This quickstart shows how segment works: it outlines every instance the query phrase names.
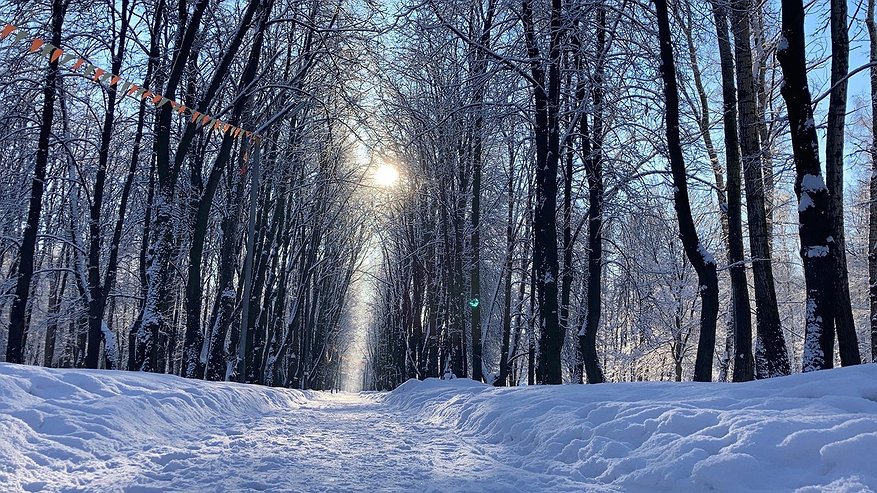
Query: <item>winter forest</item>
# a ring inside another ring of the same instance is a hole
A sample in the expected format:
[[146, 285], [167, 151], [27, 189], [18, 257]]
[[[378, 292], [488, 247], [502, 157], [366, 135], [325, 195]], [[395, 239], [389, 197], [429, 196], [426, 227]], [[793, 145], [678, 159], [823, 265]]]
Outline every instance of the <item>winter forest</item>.
[[861, 492], [877, 492], [877, 364], [877, 334], [877, 0], [0, 0], [0, 489], [5, 492], [212, 491], [445, 493]]
[[43, 0], [0, 3], [0, 167], [0, 342], [7, 362], [53, 367], [121, 369], [303, 389], [392, 390], [410, 378], [469, 378], [498, 386], [639, 381], [745, 381], [877, 361], [877, 100], [877, 35], [873, 1], [729, 0], [437, 0], [386, 2], [367, 0]]

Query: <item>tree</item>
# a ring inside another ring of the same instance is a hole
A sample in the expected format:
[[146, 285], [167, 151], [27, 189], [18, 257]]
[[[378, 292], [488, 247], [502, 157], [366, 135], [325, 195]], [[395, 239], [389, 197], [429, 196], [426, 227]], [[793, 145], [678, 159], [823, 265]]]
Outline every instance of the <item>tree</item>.
[[788, 111], [796, 175], [794, 188], [798, 200], [799, 232], [806, 288], [805, 338], [802, 365], [805, 372], [833, 367], [833, 335], [830, 323], [834, 318], [834, 296], [836, 273], [833, 269], [834, 250], [838, 245], [830, 239], [835, 226], [829, 213], [830, 201], [829, 192], [822, 177], [818, 153], [818, 142], [812, 108], [812, 101], [807, 81], [805, 50], [804, 9], [801, 0], [782, 0], [782, 29], [777, 55], [785, 81], [781, 91]]
[[877, 118], [872, 117], [877, 114], [877, 26], [874, 19], [874, 0], [869, 0], [866, 21], [870, 44], [870, 60], [871, 108], [872, 112], [871, 127], [871, 172], [869, 191], [869, 209], [868, 260], [870, 313], [871, 355], [871, 362], [877, 362]]
[[[85, 360], [86, 368], [98, 368], [101, 343], [105, 343], [109, 354], [116, 352], [111, 339], [107, 345], [105, 329], [104, 315], [106, 307], [108, 291], [114, 281], [117, 257], [112, 253], [105, 280], [101, 282], [100, 262], [102, 233], [100, 226], [101, 214], [103, 205], [109, 155], [116, 113], [116, 100], [118, 96], [118, 88], [116, 84], [112, 84], [107, 88], [106, 105], [98, 153], [98, 167], [91, 204], [89, 222], [88, 274], [89, 297], [88, 310], [89, 315], [88, 342]], [[129, 0], [123, 0], [121, 4], [119, 32], [113, 34], [113, 43], [117, 45], [112, 57], [111, 74], [121, 74], [122, 60], [125, 54], [125, 46], [129, 25], [133, 10], [129, 11]], [[118, 250], [118, 238], [116, 242], [110, 247], [114, 253]], [[109, 368], [115, 363], [111, 358], [107, 358]], [[124, 208], [127, 204], [125, 199], [120, 207]], [[123, 220], [124, 212], [120, 216]]]
[[[487, 10], [483, 15], [481, 36], [479, 38], [481, 49], [474, 49], [472, 73], [475, 86], [473, 90], [472, 101], [475, 113], [472, 132], [472, 201], [470, 246], [472, 253], [472, 260], [470, 270], [470, 284], [472, 331], [472, 356], [473, 360], [472, 379], [478, 381], [484, 380], [483, 371], [483, 358], [481, 316], [481, 292], [480, 271], [481, 267], [480, 256], [481, 250], [480, 233], [483, 144], [484, 109], [483, 104], [487, 72], [487, 55], [482, 51], [490, 49], [492, 23], [495, 12], [495, 0], [488, 0]], [[482, 3], [479, 3], [476, 12], [480, 9]]]
[[842, 366], [861, 364], [861, 359], [852, 311], [846, 256], [843, 201], [844, 195], [844, 150], [848, 68], [849, 64], [849, 46], [847, 4], [842, 0], [832, 0], [830, 9], [831, 41], [832, 50], [831, 75], [832, 88], [829, 103], [826, 140], [826, 181], [829, 197], [828, 213], [833, 228], [831, 236], [835, 247], [832, 251], [835, 286], [833, 290], [835, 310], [834, 319], [826, 322], [828, 327], [833, 323], [836, 330], [840, 357]]
[[765, 210], [764, 187], [761, 145], [759, 141], [759, 127], [751, 48], [750, 16], [751, 4], [750, 0], [738, 0], [732, 4], [731, 24], [733, 25], [739, 113], [740, 144], [744, 177], [751, 254], [754, 258], [752, 269], [755, 290], [757, 332], [756, 361], [756, 376], [763, 378], [786, 375], [791, 372], [777, 305], [770, 248], [770, 235]]
[[[602, 5], [598, 5], [596, 11], [596, 48], [597, 54], [591, 92], [592, 108], [593, 115], [591, 128], [589, 128], [587, 115], [580, 116], [581, 151], [587, 176], [588, 190], [588, 246], [587, 313], [584, 325], [579, 333], [578, 349], [588, 383], [603, 383], [605, 379], [596, 350], [596, 337], [600, 322], [602, 307], [602, 301], [604, 202], [605, 187], [603, 173], [603, 126], [604, 110], [603, 91], [605, 62], [608, 52], [606, 37], [607, 26], [606, 17], [606, 9]], [[581, 80], [577, 98], [584, 101], [585, 81]], [[571, 252], [565, 261], [566, 270], [571, 262]]]
[[[164, 105], [158, 110], [155, 140], [153, 151], [158, 182], [158, 189], [154, 205], [154, 218], [150, 227], [149, 245], [146, 256], [146, 294], [142, 309], [135, 328], [134, 367], [142, 371], [154, 371], [158, 369], [159, 359], [159, 336], [165, 329], [170, 311], [170, 272], [169, 259], [173, 250], [173, 215], [174, 193], [180, 169], [177, 165], [171, 168], [170, 153], [172, 106]], [[177, 98], [177, 90], [181, 82], [188, 59], [193, 52], [193, 44], [209, 1], [197, 0], [185, 26], [175, 40], [171, 69], [163, 87], [164, 97], [171, 99]]]
[[[195, 228], [190, 249], [188, 277], [186, 286], [187, 320], [184, 342], [183, 375], [190, 378], [203, 378], [206, 361], [202, 360], [202, 349], [204, 339], [200, 322], [201, 312], [201, 264], [210, 211], [215, 193], [226, 168], [226, 163], [231, 157], [234, 139], [230, 134], [226, 133], [209, 174], [208, 180], [199, 197], [195, 209]], [[247, 90], [256, 78], [267, 24], [274, 1], [269, 0], [265, 2], [251, 2], [240, 28], [231, 49], [227, 51], [225, 60], [231, 60], [236, 51], [236, 45], [242, 42], [244, 29], [250, 16], [254, 15], [256, 4], [261, 8], [260, 16], [249, 56], [239, 86], [238, 93], [228, 122], [236, 127], [241, 123], [243, 114], [250, 101], [250, 95]], [[220, 69], [214, 75], [213, 87], [218, 86], [217, 81], [225, 76], [225, 71]], [[206, 97], [199, 105], [205, 112], [210, 102]]]
[[716, 321], [719, 307], [718, 294], [718, 284], [715, 259], [700, 242], [692, 216], [687, 183], [687, 179], [679, 131], [679, 100], [667, 4], [666, 0], [655, 0], [658, 25], [658, 39], [660, 46], [661, 71], [665, 100], [665, 120], [668, 152], [674, 187], [674, 204], [676, 209], [681, 239], [688, 259], [697, 272], [701, 302], [701, 323], [694, 379], [698, 381], [710, 381], [712, 377], [712, 363], [715, 341]]
[[527, 52], [530, 62], [533, 99], [533, 130], [536, 150], [535, 175], [535, 191], [533, 277], [536, 289], [541, 330], [537, 382], [544, 384], [562, 384], [561, 353], [564, 340], [558, 317], [558, 282], [559, 263], [557, 245], [556, 207], [557, 203], [557, 181], [560, 145], [559, 107], [561, 90], [561, 52], [566, 30], [564, 26], [562, 0], [552, 0], [549, 13], [548, 53], [543, 54], [537, 41], [536, 26], [531, 0], [524, 0], [521, 13]]
[[[18, 255], [15, 295], [10, 314], [9, 335], [6, 352], [6, 362], [23, 363], [23, 353], [27, 336], [27, 327], [26, 316], [34, 271], [34, 260], [38, 230], [41, 217], [43, 197], [45, 189], [46, 171], [49, 155], [50, 140], [55, 109], [56, 87], [59, 76], [59, 62], [53, 51], [50, 55], [49, 65], [43, 90], [43, 104], [32, 183], [26, 224]], [[51, 44], [55, 47], [61, 47], [62, 29], [67, 9], [69, 5], [69, 0], [53, 0], [51, 15]]]
[[[697, 123], [706, 147], [716, 181], [716, 192], [728, 256], [732, 297], [731, 304], [732, 313], [728, 326], [729, 333], [726, 337], [727, 358], [734, 359], [722, 364], [729, 365], [733, 362], [733, 381], [748, 381], [754, 378], [754, 364], [752, 350], [752, 332], [751, 313], [743, 244], [741, 203], [741, 160], [739, 135], [737, 127], [737, 91], [735, 81], [734, 60], [731, 47], [726, 5], [722, 2], [712, 0], [711, 5], [718, 46], [721, 71], [723, 130], [727, 176], [726, 186], [718, 155], [711, 137], [710, 113], [707, 93], [702, 81], [701, 71], [698, 63], [690, 7], [687, 11], [687, 24], [685, 30], [693, 77], [700, 105]], [[677, 21], [683, 23], [680, 14]]]

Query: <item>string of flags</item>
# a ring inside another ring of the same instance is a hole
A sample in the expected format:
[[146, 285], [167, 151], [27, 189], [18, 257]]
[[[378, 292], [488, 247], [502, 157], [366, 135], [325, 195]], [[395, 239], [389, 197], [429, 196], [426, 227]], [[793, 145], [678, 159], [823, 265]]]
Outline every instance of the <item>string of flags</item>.
[[181, 116], [188, 116], [192, 122], [202, 127], [218, 131], [222, 134], [229, 134], [234, 138], [248, 138], [257, 142], [261, 140], [259, 135], [215, 118], [162, 95], [149, 90], [98, 67], [88, 61], [73, 54], [64, 53], [64, 50], [51, 44], [38, 37], [32, 37], [26, 32], [11, 24], [5, 23], [3, 28], [0, 32], [0, 42], [11, 37], [13, 42], [27, 42], [28, 54], [37, 54], [47, 58], [52, 62], [57, 61], [60, 67], [74, 62], [68, 69], [72, 72], [77, 72], [84, 68], [82, 75], [98, 84], [105, 83], [111, 86], [117, 86], [118, 93], [133, 97], [138, 100], [148, 99], [158, 108], [168, 104]]

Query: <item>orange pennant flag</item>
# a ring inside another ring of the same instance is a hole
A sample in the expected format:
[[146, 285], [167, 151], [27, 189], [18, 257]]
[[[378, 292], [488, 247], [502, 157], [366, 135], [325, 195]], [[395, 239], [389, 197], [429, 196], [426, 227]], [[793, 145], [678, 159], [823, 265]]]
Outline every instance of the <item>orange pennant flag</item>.
[[10, 24], [6, 24], [4, 28], [0, 33], [0, 40], [2, 40], [9, 36], [11, 33], [17, 29], [16, 27]]
[[32, 53], [37, 51], [43, 46], [44, 42], [44, 41], [39, 38], [36, 38], [32, 43], [30, 49], [28, 50]]

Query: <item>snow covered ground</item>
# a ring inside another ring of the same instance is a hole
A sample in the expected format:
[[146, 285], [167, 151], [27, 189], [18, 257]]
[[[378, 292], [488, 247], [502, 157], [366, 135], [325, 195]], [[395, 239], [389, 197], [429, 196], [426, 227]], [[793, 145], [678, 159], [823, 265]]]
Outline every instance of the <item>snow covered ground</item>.
[[0, 491], [417, 491], [643, 491], [877, 491], [877, 364], [744, 384], [644, 383], [504, 389], [495, 389], [466, 380], [410, 382], [389, 394], [330, 394], [194, 381], [163, 375], [77, 370], [53, 370], [0, 363]]

